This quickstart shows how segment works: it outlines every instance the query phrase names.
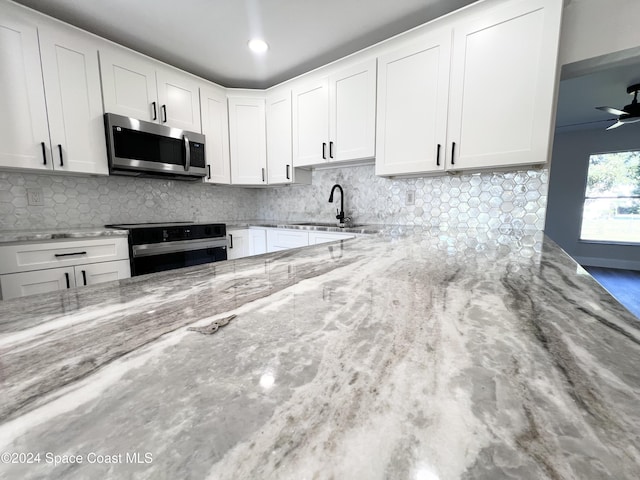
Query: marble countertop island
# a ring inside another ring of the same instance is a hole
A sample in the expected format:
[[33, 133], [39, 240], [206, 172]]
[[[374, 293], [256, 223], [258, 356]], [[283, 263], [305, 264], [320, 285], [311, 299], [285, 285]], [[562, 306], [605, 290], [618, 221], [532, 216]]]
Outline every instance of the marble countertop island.
[[637, 479], [640, 468], [640, 335], [639, 322], [543, 234], [458, 231], [412, 231], [399, 228], [349, 240], [145, 276], [63, 292], [0, 302], [0, 453], [0, 478], [41, 479], [440, 479]]

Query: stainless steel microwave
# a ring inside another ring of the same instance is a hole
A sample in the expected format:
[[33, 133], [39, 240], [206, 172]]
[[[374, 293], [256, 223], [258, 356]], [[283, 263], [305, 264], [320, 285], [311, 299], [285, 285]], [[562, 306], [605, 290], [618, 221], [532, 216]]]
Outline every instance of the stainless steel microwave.
[[205, 143], [205, 136], [197, 133], [143, 121], [111, 113], [105, 113], [105, 122], [109, 168], [110, 174], [133, 176], [172, 178], [182, 180], [196, 180], [206, 176]]

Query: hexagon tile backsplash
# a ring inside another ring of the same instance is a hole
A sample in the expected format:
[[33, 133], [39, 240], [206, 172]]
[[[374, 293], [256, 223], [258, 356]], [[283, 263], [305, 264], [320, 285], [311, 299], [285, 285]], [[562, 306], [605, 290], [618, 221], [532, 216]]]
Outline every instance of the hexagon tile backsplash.
[[[489, 228], [509, 233], [515, 230], [542, 230], [544, 226], [549, 172], [545, 169], [492, 173], [450, 175], [405, 179], [389, 179], [375, 176], [374, 165], [318, 169], [313, 172], [312, 185], [305, 185], [256, 189], [196, 184], [188, 182], [120, 177], [88, 177], [6, 172], [0, 172], [0, 230], [8, 230], [100, 226], [112, 223], [133, 223], [189, 220], [198, 221], [227, 221], [256, 219], [331, 222], [335, 220], [335, 210], [339, 203], [327, 203], [331, 187], [338, 182], [345, 191], [345, 212], [357, 223], [412, 225], [423, 226]], [[42, 189], [44, 206], [30, 206], [27, 201], [27, 189]]]
[[[546, 169], [492, 173], [448, 175], [405, 179], [389, 179], [375, 176], [374, 165], [317, 170], [313, 172], [312, 185], [260, 190], [258, 194], [258, 218], [270, 219], [330, 222], [335, 220], [335, 212], [340, 203], [329, 204], [328, 199], [332, 185], [338, 183], [343, 187], [345, 195], [345, 213], [358, 223], [391, 224], [448, 227], [485, 227], [507, 231], [525, 229], [543, 230], [544, 226], [548, 183], [548, 173]], [[414, 197], [412, 206], [407, 198], [411, 191]], [[339, 201], [339, 193], [334, 199]]]
[[[120, 177], [90, 177], [0, 172], [0, 230], [10, 230], [100, 226], [113, 223], [142, 223], [147, 222], [244, 220], [255, 218], [256, 194], [255, 190], [222, 186], [212, 186], [179, 181]], [[44, 206], [29, 206], [27, 199], [27, 189], [42, 189]]]

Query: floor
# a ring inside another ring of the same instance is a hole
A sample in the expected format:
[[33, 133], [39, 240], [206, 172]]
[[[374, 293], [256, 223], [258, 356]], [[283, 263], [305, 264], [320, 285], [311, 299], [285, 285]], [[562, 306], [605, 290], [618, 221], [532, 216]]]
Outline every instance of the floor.
[[585, 269], [607, 290], [622, 304], [638, 318], [640, 319], [640, 271], [593, 267], [586, 266]]

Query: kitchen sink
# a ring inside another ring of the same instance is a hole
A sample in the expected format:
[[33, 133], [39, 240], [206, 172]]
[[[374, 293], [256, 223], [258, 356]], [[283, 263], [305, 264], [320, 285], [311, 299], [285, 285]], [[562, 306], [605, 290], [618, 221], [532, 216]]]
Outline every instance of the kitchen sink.
[[309, 226], [324, 227], [347, 228], [358, 228], [363, 226], [366, 224], [353, 224], [349, 223], [344, 225], [344, 227], [339, 227], [337, 223], [333, 222], [325, 222], [327, 223], [319, 222], [300, 222], [291, 225], [300, 226]]

